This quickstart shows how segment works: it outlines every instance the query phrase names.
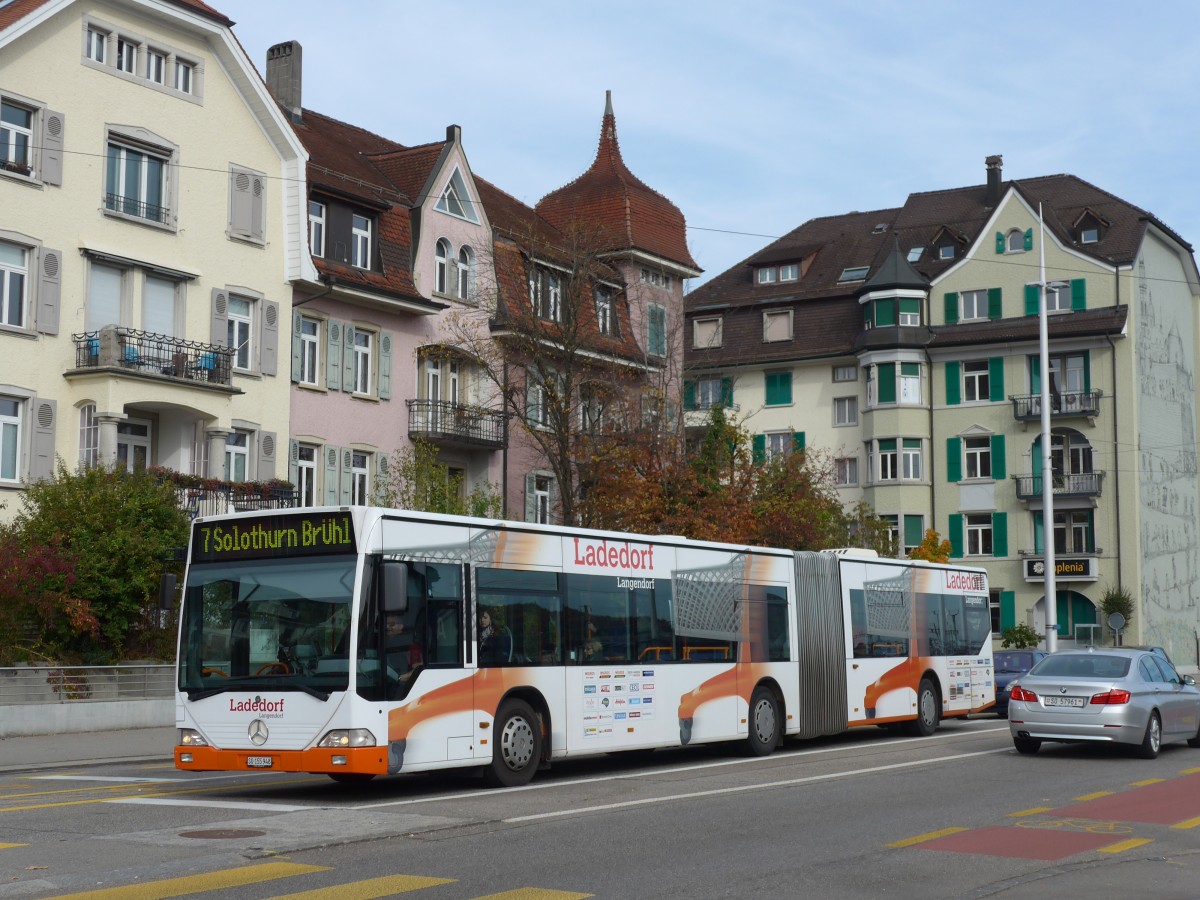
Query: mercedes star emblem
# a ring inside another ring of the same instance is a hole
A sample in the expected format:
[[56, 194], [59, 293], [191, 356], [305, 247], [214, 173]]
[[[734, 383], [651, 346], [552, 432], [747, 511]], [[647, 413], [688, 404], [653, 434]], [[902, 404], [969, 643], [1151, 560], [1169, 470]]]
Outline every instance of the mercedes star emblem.
[[250, 740], [254, 745], [259, 746], [264, 745], [268, 738], [269, 731], [263, 720], [260, 718], [252, 721], [248, 728], [248, 735]]

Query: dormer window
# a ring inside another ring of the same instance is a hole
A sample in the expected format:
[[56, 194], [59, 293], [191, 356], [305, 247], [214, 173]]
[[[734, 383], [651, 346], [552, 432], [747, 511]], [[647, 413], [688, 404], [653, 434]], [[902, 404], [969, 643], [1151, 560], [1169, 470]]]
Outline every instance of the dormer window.
[[779, 268], [779, 281], [784, 282], [797, 281], [799, 276], [799, 265], [795, 263], [782, 265]]
[[943, 244], [937, 248], [938, 260], [947, 260], [954, 259], [956, 255], [956, 247], [952, 244]]
[[479, 221], [465, 183], [460, 170], [456, 167], [444, 188], [435, 207], [438, 211], [475, 223]]
[[855, 266], [844, 268], [838, 279], [838, 284], [841, 284], [866, 280], [865, 279], [869, 271], [869, 266]]
[[763, 267], [758, 269], [758, 284], [770, 284], [776, 282], [776, 269], [773, 267]]
[[1095, 243], [1099, 241], [1100, 230], [1096, 225], [1091, 225], [1080, 229], [1080, 243]]
[[372, 253], [372, 221], [368, 217], [355, 214], [352, 218], [352, 255], [351, 266], [363, 269], [370, 269]]

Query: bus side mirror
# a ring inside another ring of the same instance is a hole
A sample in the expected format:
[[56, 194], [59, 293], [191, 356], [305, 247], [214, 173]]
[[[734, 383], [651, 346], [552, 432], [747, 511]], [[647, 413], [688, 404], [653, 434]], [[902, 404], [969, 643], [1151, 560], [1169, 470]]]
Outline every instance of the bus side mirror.
[[172, 572], [163, 572], [160, 578], [159, 599], [159, 608], [163, 611], [170, 611], [173, 607], [177, 584], [177, 575]]
[[380, 576], [381, 598], [381, 607], [385, 613], [392, 613], [401, 614], [407, 611], [408, 564], [401, 562], [386, 560], [381, 563]]

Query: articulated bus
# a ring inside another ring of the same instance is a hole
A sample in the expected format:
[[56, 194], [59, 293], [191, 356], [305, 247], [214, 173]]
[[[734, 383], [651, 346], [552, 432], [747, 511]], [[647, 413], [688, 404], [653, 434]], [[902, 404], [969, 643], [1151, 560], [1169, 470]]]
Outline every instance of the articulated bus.
[[984, 569], [881, 559], [863, 552], [802, 552], [364, 507], [320, 507], [196, 519], [191, 536], [178, 645], [176, 767], [186, 770], [265, 770], [327, 774], [339, 782], [362, 781], [380, 775], [477, 766], [492, 786], [522, 785], [555, 759], [736, 740], [751, 754], [767, 755], [786, 738], [832, 735], [857, 726], [882, 726], [931, 735], [941, 718], [979, 711], [995, 703], [987, 581]]

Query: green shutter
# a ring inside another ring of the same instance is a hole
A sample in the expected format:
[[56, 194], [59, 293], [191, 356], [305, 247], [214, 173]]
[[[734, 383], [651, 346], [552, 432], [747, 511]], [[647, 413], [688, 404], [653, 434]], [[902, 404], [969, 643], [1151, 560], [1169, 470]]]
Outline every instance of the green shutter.
[[733, 381], [732, 377], [722, 377], [720, 384], [720, 402], [722, 406], [729, 407], [733, 407]]
[[1031, 227], [1024, 232], [1024, 250], [1029, 251], [1033, 250], [1033, 231]]
[[1040, 293], [1037, 285], [1025, 284], [1024, 289], [1025, 315], [1038, 315], [1040, 311]]
[[1031, 460], [1032, 474], [1036, 477], [1041, 475], [1043, 463], [1040, 445], [1041, 437], [1035, 438], [1031, 446]]
[[992, 517], [992, 527], [993, 557], [1008, 557], [1007, 512], [993, 512]]
[[962, 558], [964, 554], [964, 518], [962, 514], [951, 514], [949, 517], [949, 539], [952, 547], [951, 554], [952, 558]]
[[1007, 629], [1015, 627], [1016, 623], [1015, 596], [1015, 591], [1000, 591], [1000, 628], [1002, 633]]
[[896, 382], [895, 363], [882, 363], [877, 366], [877, 399], [879, 403], [895, 404], [896, 400]]
[[762, 464], [766, 458], [766, 436], [762, 434], [757, 434], [752, 436], [752, 453], [753, 461], [757, 464]]
[[897, 321], [896, 316], [896, 303], [895, 298], [884, 298], [875, 301], [875, 323], [877, 327], [895, 326]]
[[995, 250], [997, 254], [1005, 254], [1007, 245], [1005, 235], [1001, 232], [997, 231], [995, 238]]
[[992, 320], [1003, 318], [1002, 303], [1002, 289], [998, 287], [987, 289], [988, 305], [988, 318]]
[[1000, 481], [1006, 479], [1006, 449], [1005, 436], [1001, 434], [991, 435], [991, 467], [993, 479]]
[[805, 432], [799, 431], [793, 433], [793, 437], [792, 444], [794, 452], [804, 452], [806, 449], [806, 437]]
[[957, 437], [947, 438], [947, 480], [950, 482], [959, 482], [962, 478], [962, 460], [961, 439]]
[[920, 299], [913, 297], [911, 298], [900, 298], [899, 303], [900, 313], [920, 316]]
[[923, 518], [919, 515], [904, 515], [904, 545], [911, 547], [919, 545], [923, 539]]
[[959, 294], [956, 292], [948, 292], [944, 294], [944, 304], [945, 320], [946, 324], [954, 324], [958, 322], [959, 314]]
[[694, 380], [684, 380], [683, 395], [684, 408], [688, 410], [693, 410], [697, 408], [696, 395], [696, 384]]
[[956, 361], [946, 362], [945, 369], [946, 393], [946, 403], [949, 405], [957, 405], [961, 403], [961, 367], [959, 362]]
[[1071, 592], [1064, 590], [1060, 590], [1056, 592], [1056, 633], [1062, 636], [1069, 636], [1069, 599]]
[[1034, 550], [1034, 554], [1039, 556], [1044, 554], [1043, 545], [1043, 515], [1040, 510], [1033, 514]]
[[1070, 283], [1071, 287], [1071, 307], [1073, 311], [1081, 311], [1087, 309], [1086, 298], [1086, 279], [1072, 279]]
[[767, 405], [784, 405], [792, 402], [792, 381], [791, 372], [778, 372], [776, 373], [768, 373], [765, 377], [765, 401]]
[[1085, 351], [1084, 356], [1084, 364], [1083, 368], [1084, 382], [1084, 392], [1091, 392], [1090, 381], [1090, 352]]
[[1004, 380], [1004, 357], [993, 357], [988, 360], [989, 378], [989, 400], [993, 402], [1001, 402], [1005, 399]]
[[1031, 393], [1036, 394], [1040, 393], [1040, 355], [1035, 354], [1028, 356], [1030, 379]]

